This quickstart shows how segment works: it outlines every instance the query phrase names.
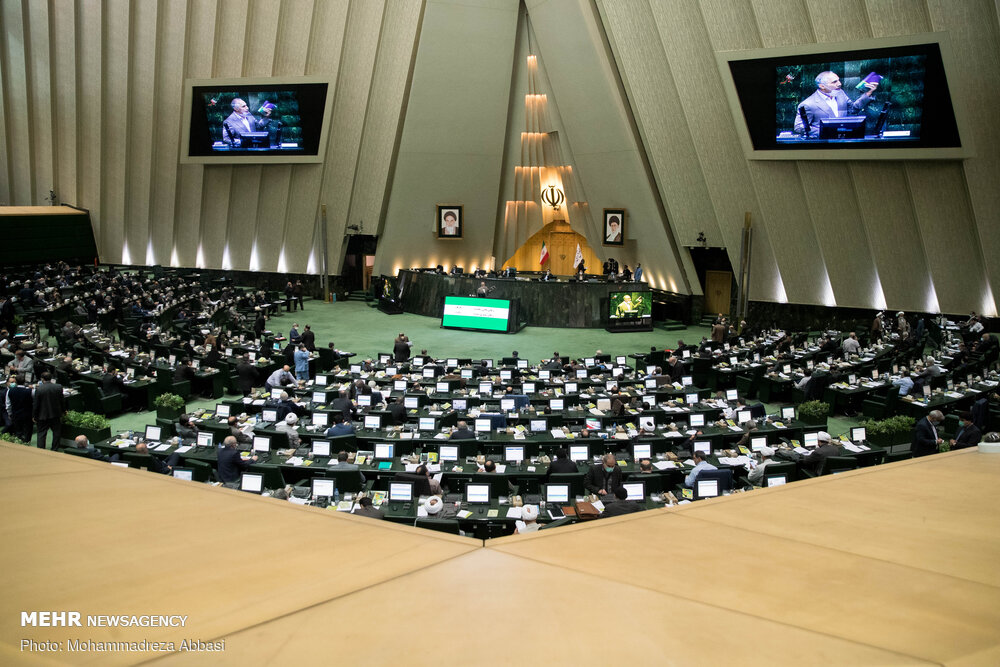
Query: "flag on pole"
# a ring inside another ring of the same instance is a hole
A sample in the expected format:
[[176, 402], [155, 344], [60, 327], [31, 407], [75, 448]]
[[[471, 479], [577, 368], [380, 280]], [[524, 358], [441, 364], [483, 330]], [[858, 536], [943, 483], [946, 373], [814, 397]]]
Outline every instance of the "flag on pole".
[[573, 264], [574, 268], [578, 267], [582, 263], [584, 259], [582, 251], [580, 246], [578, 242], [576, 249], [576, 251]]
[[544, 240], [540, 252], [539, 264], [542, 265], [548, 260], [549, 254]]

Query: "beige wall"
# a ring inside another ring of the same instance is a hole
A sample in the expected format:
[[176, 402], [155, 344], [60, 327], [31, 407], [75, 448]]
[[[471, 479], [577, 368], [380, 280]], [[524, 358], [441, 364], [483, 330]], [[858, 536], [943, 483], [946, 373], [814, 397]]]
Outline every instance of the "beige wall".
[[[0, 5], [3, 134], [0, 140], [0, 204], [40, 204], [52, 187], [61, 201], [91, 209], [102, 261], [121, 262], [125, 248], [132, 263], [197, 264], [199, 244], [206, 267], [221, 267], [226, 249], [233, 269], [251, 268], [251, 253], [256, 247], [257, 269], [277, 271], [282, 250], [287, 271], [303, 271], [319, 257], [317, 223], [321, 204], [328, 204], [330, 258], [337, 273], [345, 224], [363, 220], [367, 231], [374, 232], [382, 212], [423, 2], [407, 0], [148, 0], [4, 1]], [[325, 164], [311, 165], [221, 166], [179, 165], [183, 87], [185, 78], [295, 76], [329, 77], [334, 101]]]
[[[993, 119], [1000, 97], [992, 80], [1000, 69], [1000, 43], [996, 5], [988, 0], [888, 2], [883, 0], [596, 0], [680, 244], [693, 245], [699, 231], [705, 232], [711, 245], [726, 246], [736, 266], [744, 211], [752, 211], [755, 227], [751, 298], [763, 300], [911, 310], [978, 311], [995, 314], [1000, 273], [1000, 128]], [[743, 156], [732, 118], [715, 61], [715, 52], [894, 36], [948, 30], [958, 58], [949, 80], [953, 99], [966, 108], [976, 156], [964, 161], [747, 161]]]
[[[1000, 94], [993, 81], [1000, 68], [1000, 34], [995, 3], [985, 0], [528, 0], [524, 9], [515, 0], [50, 0], [0, 0], [0, 204], [40, 204], [51, 187], [63, 202], [90, 208], [103, 260], [159, 263], [221, 267], [225, 252], [233, 269], [250, 268], [296, 271], [318, 266], [317, 222], [321, 205], [328, 205], [330, 270], [338, 274], [346, 224], [381, 234], [375, 270], [451, 262], [470, 266], [510, 252], [542, 223], [524, 215], [523, 228], [504, 229], [505, 201], [517, 198], [511, 174], [521, 159], [520, 132], [526, 127], [522, 83], [529, 36], [541, 63], [538, 82], [551, 101], [548, 119], [561, 160], [574, 168], [570, 196], [588, 204], [569, 216], [599, 254], [642, 264], [658, 286], [699, 293], [684, 247], [704, 231], [711, 245], [726, 246], [735, 264], [744, 212], [753, 213], [755, 233], [751, 295], [754, 299], [897, 309], [996, 312], [994, 294], [1000, 293], [1000, 129], [995, 120]], [[747, 161], [743, 156], [714, 55], [722, 51], [912, 34], [947, 30], [957, 59], [950, 81], [953, 97], [966, 113], [976, 156], [962, 161]], [[332, 80], [334, 97], [325, 163], [316, 165], [219, 166], [179, 165], [184, 78], [318, 75]], [[630, 210], [626, 248], [611, 250], [600, 247], [600, 210], [620, 206]], [[434, 204], [463, 203], [466, 239], [438, 242], [434, 235]]]

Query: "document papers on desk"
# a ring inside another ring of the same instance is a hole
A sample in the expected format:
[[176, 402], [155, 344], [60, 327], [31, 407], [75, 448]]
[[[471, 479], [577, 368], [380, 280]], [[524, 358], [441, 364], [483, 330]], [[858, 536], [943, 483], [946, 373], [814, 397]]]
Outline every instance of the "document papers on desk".
[[168, 450], [171, 446], [169, 443], [164, 443], [154, 448], [154, 451], [161, 452]]
[[677, 467], [676, 463], [672, 461], [656, 461], [651, 464], [658, 470], [672, 469]]
[[177, 448], [175, 451], [182, 454], [187, 452], [191, 450], [193, 447], [192, 445], [185, 445]]
[[506, 519], [518, 519], [522, 518], [522, 507], [514, 507], [512, 506], [507, 508]]
[[553, 438], [559, 439], [562, 438], [566, 438], [565, 432], [560, 429], [551, 429], [550, 432]]

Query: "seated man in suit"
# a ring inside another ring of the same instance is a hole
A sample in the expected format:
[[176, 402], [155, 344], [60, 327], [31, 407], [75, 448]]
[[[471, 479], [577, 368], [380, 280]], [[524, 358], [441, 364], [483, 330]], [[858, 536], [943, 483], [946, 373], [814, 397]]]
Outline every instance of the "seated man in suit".
[[390, 415], [392, 425], [402, 425], [406, 423], [407, 417], [407, 411], [405, 407], [403, 397], [390, 397], [388, 408]]
[[185, 357], [181, 360], [174, 373], [174, 381], [186, 381], [193, 382], [195, 378], [195, 372], [190, 358]]
[[585, 477], [584, 484], [588, 493], [603, 496], [607, 495], [622, 485], [622, 472], [616, 461], [614, 454], [608, 453], [602, 457], [602, 462], [591, 467]]
[[217, 472], [220, 480], [224, 483], [229, 483], [238, 481], [242, 472], [248, 470], [251, 462], [256, 462], [258, 458], [255, 454], [244, 462], [236, 448], [237, 444], [236, 438], [232, 436], [228, 436], [224, 439], [222, 448], [219, 449], [218, 456]]
[[252, 115], [245, 101], [240, 98], [234, 98], [231, 103], [233, 112], [223, 123], [223, 141], [232, 148], [248, 148], [249, 144], [245, 143], [244, 134], [254, 132], [267, 131], [270, 122], [271, 108], [264, 108], [264, 118], [257, 118]]
[[456, 430], [451, 433], [450, 439], [475, 439], [475, 433], [469, 429], [466, 421], [462, 420], [463, 421], [458, 421]]
[[374, 507], [370, 498], [366, 497], [362, 497], [358, 502], [358, 507], [356, 507], [352, 513], [358, 516], [362, 516], [377, 519], [384, 519], [384, 513], [381, 509]]
[[973, 416], [971, 411], [964, 411], [959, 414], [960, 425], [955, 438], [950, 440], [950, 444], [953, 449], [963, 448], [973, 446], [979, 443], [981, 439], [981, 431], [973, 422]]
[[607, 503], [605, 510], [602, 514], [600, 518], [607, 518], [642, 511], [645, 509], [639, 502], [628, 500], [628, 491], [623, 487], [620, 486], [614, 489], [614, 502]]
[[362, 486], [366, 483], [366, 477], [360, 470], [360, 468], [357, 464], [349, 463], [349, 454], [345, 451], [340, 451], [337, 456], [337, 463], [328, 466], [328, 470], [354, 471], [358, 471], [358, 475]]
[[354, 434], [356, 430], [353, 424], [349, 421], [347, 417], [342, 415], [338, 418], [338, 422], [326, 430], [325, 436], [329, 437], [344, 436]]
[[248, 434], [243, 432], [238, 425], [238, 420], [236, 416], [230, 416], [227, 421], [229, 428], [231, 437], [235, 438], [237, 443], [248, 444], [252, 442], [252, 437]]
[[150, 455], [149, 471], [160, 474], [171, 475], [173, 471], [173, 467], [179, 463], [181, 456], [178, 452], [173, 452], [167, 462], [165, 462], [149, 452], [147, 443], [141, 441], [136, 444], [136, 453]]
[[336, 399], [334, 399], [330, 405], [331, 410], [339, 412], [345, 419], [349, 421], [355, 417], [356, 413], [356, 407], [350, 399], [346, 390], [341, 390]]
[[[795, 134], [805, 134], [811, 138], [818, 138], [820, 134], [820, 120], [859, 114], [870, 101], [879, 84], [874, 82], [865, 83], [866, 92], [853, 102], [842, 89], [842, 84], [838, 75], [831, 71], [825, 71], [818, 74], [815, 79], [817, 90], [799, 105], [796, 111], [794, 126]], [[802, 122], [803, 111], [809, 127]]]
[[569, 458], [568, 452], [565, 448], [561, 448], [555, 451], [555, 457], [550, 464], [548, 474], [559, 473], [577, 473], [578, 469], [577, 464]]
[[189, 441], [196, 440], [199, 432], [196, 424], [192, 422], [189, 414], [182, 414], [179, 418], [178, 423], [176, 427], [177, 435], [183, 440]]
[[103, 454], [91, 445], [87, 437], [81, 434], [74, 439], [74, 447], [86, 451], [88, 457], [97, 460], [108, 462], [118, 460], [118, 455], [116, 454], [113, 458]]

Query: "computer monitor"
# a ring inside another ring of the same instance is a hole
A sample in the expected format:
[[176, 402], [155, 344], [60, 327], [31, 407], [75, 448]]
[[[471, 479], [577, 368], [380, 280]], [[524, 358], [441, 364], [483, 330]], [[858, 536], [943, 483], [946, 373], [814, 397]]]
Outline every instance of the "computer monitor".
[[372, 396], [369, 394], [359, 394], [357, 397], [358, 406], [363, 407], [370, 407], [372, 403]]
[[407, 409], [419, 409], [419, 404], [420, 400], [418, 396], [406, 396], [404, 399], [404, 407]]
[[734, 401], [738, 399], [738, 389], [727, 389], [726, 392], [726, 401]]
[[335, 479], [315, 478], [312, 479], [312, 495], [313, 499], [322, 497], [333, 498], [335, 491]]
[[810, 433], [804, 433], [803, 438], [805, 446], [810, 447], [814, 447], [818, 445], [818, 433], [814, 432]]
[[418, 357], [414, 357], [411, 362], [414, 367], [420, 367], [424, 365], [425, 361], [423, 357], [419, 356]]
[[784, 364], [782, 368], [782, 372], [785, 374], [790, 374], [792, 370], [792, 368], [790, 364]]
[[460, 372], [460, 377], [464, 379], [472, 379], [473, 375], [473, 369], [462, 369]]
[[681, 381], [682, 386], [689, 386], [693, 385], [693, 376], [682, 376]]
[[540, 379], [551, 379], [551, 371], [547, 369], [540, 369], [538, 374]]
[[277, 415], [277, 409], [263, 409], [262, 412], [262, 421], [272, 423], [278, 422]]
[[699, 401], [699, 397], [697, 393], [690, 393], [685, 395], [685, 402], [689, 405], [696, 405]]
[[694, 441], [693, 446], [693, 452], [701, 451], [708, 455], [712, 454], [712, 446], [711, 441], [705, 440], [698, 441]]
[[151, 425], [147, 425], [145, 429], [145, 439], [149, 442], [158, 442], [161, 437], [161, 427]]
[[856, 375], [852, 373], [853, 374], [849, 374], [848, 379], [848, 384], [854, 385], [857, 381]]
[[525, 459], [523, 446], [504, 446], [504, 460], [506, 461], [519, 462]]
[[735, 366], [738, 364], [738, 358], [735, 356], [731, 356], [730, 355], [729, 360], [730, 365]]
[[645, 368], [645, 372], [647, 375], [651, 375], [655, 373], [657, 367], [654, 365], [647, 365]]
[[435, 385], [435, 390], [439, 393], [446, 393], [450, 392], [450, 383], [447, 381], [438, 381]]
[[446, 360], [446, 364], [448, 368], [453, 368], [458, 366], [459, 365], [458, 360], [457, 358], [449, 358]]
[[311, 452], [313, 457], [319, 457], [317, 456], [328, 457], [331, 455], [331, 442], [327, 440], [313, 440], [311, 443]]
[[213, 433], [209, 432], [199, 432], [197, 436], [197, 445], [200, 447], [213, 447]]
[[364, 428], [370, 430], [377, 430], [381, 428], [381, 415], [364, 415]]
[[715, 479], [699, 479], [695, 481], [696, 489], [696, 497], [701, 498], [716, 497], [720, 494], [719, 487], [719, 480]]
[[386, 366], [385, 371], [386, 375], [391, 377], [392, 376], [397, 375], [399, 371], [397, 366]]
[[261, 436], [255, 435], [253, 438], [253, 452], [268, 453], [270, 450], [270, 442], [271, 440], [269, 436]]
[[392, 358], [390, 354], [383, 353], [378, 355], [379, 363], [384, 364], [386, 364], [390, 362]]
[[518, 359], [516, 366], [519, 369], [524, 369], [528, 368], [528, 360], [524, 359]]
[[589, 445], [572, 445], [569, 449], [569, 459], [575, 462], [585, 462], [590, 460]]
[[374, 449], [374, 458], [381, 460], [391, 460], [394, 456], [394, 445], [387, 443], [376, 443]]
[[736, 423], [741, 424], [752, 420], [751, 410], [739, 410], [736, 414]]
[[479, 418], [474, 421], [474, 428], [475, 432], [480, 433], [489, 433], [492, 427], [492, 423], [491, 419], [487, 418]]
[[603, 427], [600, 419], [590, 417], [585, 419], [585, 428], [592, 430], [599, 430]]
[[439, 447], [439, 459], [443, 461], [455, 461], [459, 459], [459, 447], [455, 445], [443, 445]]
[[395, 501], [410, 502], [413, 498], [413, 482], [396, 482], [394, 481], [389, 483], [389, 501]]
[[683, 359], [687, 359], [690, 358], [691, 354], [690, 350], [684, 349], [681, 354]]
[[529, 421], [529, 432], [544, 432], [548, 430], [547, 424], [547, 420], [543, 418], [534, 418]]
[[751, 448], [752, 451], [759, 451], [767, 446], [767, 436], [754, 436], [750, 438]]
[[637, 444], [633, 445], [633, 460], [638, 461], [651, 458], [651, 445], [647, 443], [648, 444]]
[[454, 410], [459, 411], [463, 411], [467, 410], [468, 404], [468, 399], [462, 398], [457, 398], [452, 401], [452, 406]]
[[588, 376], [588, 371], [585, 369], [577, 369], [575, 375], [576, 379], [586, 379]]
[[506, 412], [510, 412], [515, 410], [515, 400], [512, 398], [505, 398], [500, 400], [500, 404], [501, 410]]
[[433, 431], [436, 429], [435, 418], [431, 417], [421, 417], [418, 421], [418, 430], [423, 431]]
[[608, 391], [612, 391], [618, 389], [618, 384], [617, 380], [608, 380], [605, 384], [605, 389]]
[[645, 501], [645, 482], [629, 482], [622, 485], [628, 493], [627, 500], [634, 501]]
[[230, 410], [231, 406], [227, 404], [216, 404], [216, 416], [220, 418], [227, 418], [231, 415]]
[[350, 372], [353, 374], [357, 374], [361, 373], [361, 365], [359, 364], [354, 364], [350, 365]]
[[176, 364], [177, 358], [176, 360], [176, 355], [172, 354], [171, 354], [169, 355], [168, 356], [168, 363], [172, 366]]
[[393, 380], [393, 391], [405, 392], [407, 389], [407, 380]]
[[494, 360], [492, 359], [485, 359], [485, 358], [480, 360], [480, 364], [488, 368], [492, 369], [494, 366]]
[[619, 355], [615, 357], [615, 364], [622, 366], [627, 366], [628, 364], [626, 355]]
[[311, 422], [313, 426], [322, 427], [327, 427], [329, 423], [329, 413], [323, 412], [312, 412]]
[[323, 375], [317, 375], [315, 379], [315, 384], [318, 386], [326, 386], [328, 382], [327, 376]]
[[488, 504], [490, 501], [490, 485], [486, 484], [468, 483], [465, 488], [465, 502], [472, 504]]
[[282, 389], [272, 389], [269, 396], [273, 400], [281, 400], [281, 395], [285, 391]]
[[765, 473], [763, 485], [765, 487], [770, 487], [784, 485], [787, 483], [787, 476], [784, 474], [766, 475]]
[[231, 357], [232, 355], [233, 357], [233, 349], [231, 348], [226, 348], [225, 351], [225, 356]]
[[536, 390], [536, 386], [534, 382], [524, 382], [522, 385], [522, 392], [525, 394], [533, 394]]
[[795, 409], [794, 405], [789, 407], [781, 407], [781, 416], [782, 420], [788, 420], [790, 421], [795, 419]]
[[281, 345], [280, 342], [274, 342], [273, 345], [273, 350], [278, 351], [282, 350], [281, 349]]
[[584, 362], [587, 367], [592, 367], [596, 365], [596, 363], [595, 358], [591, 357], [587, 357], [589, 358], [585, 358]]
[[554, 411], [560, 411], [564, 409], [564, 399], [559, 398], [557, 399], [550, 399], [550, 409]]
[[430, 367], [422, 369], [422, 378], [431, 378], [435, 377], [435, 369]]
[[512, 371], [508, 370], [500, 370], [500, 377], [502, 381], [510, 381], [512, 378]]
[[703, 427], [705, 424], [705, 417], [704, 413], [691, 413], [689, 416], [689, 423], [692, 428], [697, 427]]
[[644, 379], [644, 387], [647, 389], [656, 389], [658, 385], [656, 378]]
[[492, 394], [493, 386], [491, 382], [485, 381], [487, 382], [479, 382], [479, 392], [482, 394]]
[[567, 382], [564, 387], [564, 394], [574, 394], [578, 393], [578, 383], [574, 382]]
[[569, 503], [569, 495], [570, 485], [566, 484], [544, 484], [544, 497], [547, 503]]
[[256, 473], [243, 473], [241, 477], [240, 489], [247, 492], [259, 494], [263, 491], [263, 475]]
[[850, 430], [850, 438], [852, 442], [864, 442], [866, 439], [866, 431], [865, 427], [852, 427]]
[[819, 138], [822, 140], [843, 139], [865, 139], [865, 124], [868, 117], [863, 116], [846, 116], [827, 118], [818, 118], [819, 124]]
[[187, 468], [183, 468], [175, 467], [172, 471], [172, 475], [174, 478], [181, 479], [188, 481], [193, 481], [193, 469]]

